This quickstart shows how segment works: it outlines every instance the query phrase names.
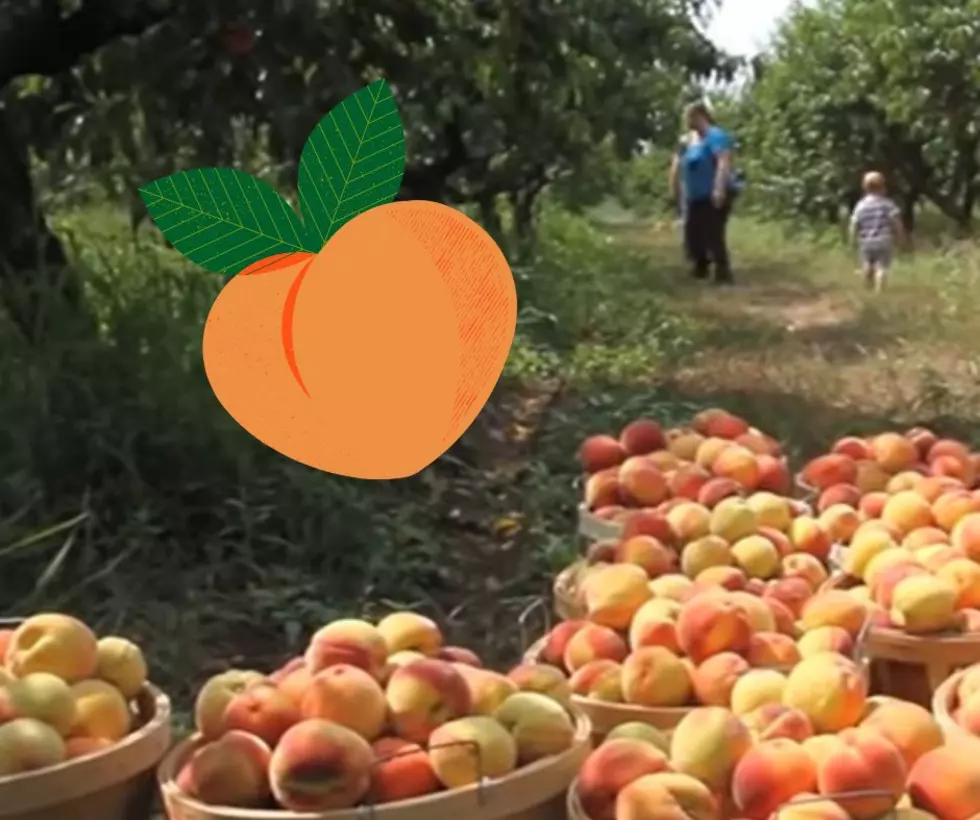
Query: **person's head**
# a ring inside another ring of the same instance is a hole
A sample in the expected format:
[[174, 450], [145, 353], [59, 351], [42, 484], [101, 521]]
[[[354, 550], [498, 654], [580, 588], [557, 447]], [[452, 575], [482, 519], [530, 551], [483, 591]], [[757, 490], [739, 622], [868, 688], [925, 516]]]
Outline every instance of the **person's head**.
[[687, 126], [698, 133], [703, 134], [714, 121], [711, 113], [707, 105], [702, 102], [694, 102], [685, 107], [685, 119]]
[[884, 175], [877, 171], [870, 171], [863, 176], [862, 183], [863, 191], [867, 194], [883, 194], [886, 189], [886, 183]]

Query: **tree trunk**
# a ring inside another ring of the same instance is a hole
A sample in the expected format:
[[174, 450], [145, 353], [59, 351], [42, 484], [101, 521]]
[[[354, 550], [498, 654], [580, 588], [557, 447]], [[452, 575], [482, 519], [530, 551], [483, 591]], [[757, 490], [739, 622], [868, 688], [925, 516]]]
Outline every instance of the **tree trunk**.
[[920, 194], [916, 191], [911, 191], [900, 201], [901, 219], [904, 229], [910, 234], [914, 232], [915, 224], [916, 209], [920, 199]]
[[484, 228], [506, 254], [506, 240], [505, 233], [497, 206], [496, 195], [491, 193], [482, 193], [478, 199], [481, 223]]
[[86, 316], [82, 288], [78, 275], [67, 263], [64, 249], [50, 228], [37, 203], [29, 166], [29, 158], [26, 146], [11, 126], [9, 114], [0, 108], [0, 191], [4, 192], [0, 200], [0, 300], [17, 327], [30, 341], [35, 342], [42, 336], [48, 323]]

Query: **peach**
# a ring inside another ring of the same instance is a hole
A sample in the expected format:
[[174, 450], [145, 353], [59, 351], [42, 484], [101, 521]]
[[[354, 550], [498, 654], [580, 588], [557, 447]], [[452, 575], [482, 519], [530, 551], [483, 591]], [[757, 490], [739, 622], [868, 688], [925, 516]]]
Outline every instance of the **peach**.
[[819, 769], [823, 762], [832, 754], [839, 750], [842, 746], [841, 742], [837, 734], [818, 734], [805, 739], [801, 744], [814, 761]]
[[615, 806], [615, 817], [619, 820], [665, 820], [672, 818], [687, 820], [719, 820], [719, 802], [706, 785], [695, 778], [669, 771], [656, 774], [643, 776], [626, 785], [618, 795]]
[[692, 420], [692, 427], [702, 435], [717, 437], [725, 439], [734, 439], [749, 432], [751, 426], [744, 420], [721, 408], [709, 408], [696, 414]]
[[509, 697], [519, 691], [517, 685], [507, 677], [499, 673], [486, 669], [479, 669], [463, 664], [453, 664], [466, 682], [470, 692], [472, 706], [471, 714], [490, 715]]
[[751, 820], [766, 820], [784, 804], [801, 793], [808, 793], [817, 788], [817, 769], [809, 754], [797, 743], [784, 737], [762, 742], [747, 751], [736, 766], [732, 778], [732, 795], [736, 806], [742, 816]]
[[638, 535], [650, 535], [662, 543], [669, 544], [673, 542], [674, 536], [665, 514], [655, 509], [642, 509], [636, 511], [624, 522], [621, 537], [623, 541]]
[[75, 702], [75, 720], [70, 731], [70, 735], [103, 738], [112, 741], [119, 741], [129, 733], [132, 725], [132, 716], [128, 703], [119, 690], [105, 681], [93, 679], [78, 682], [72, 686], [72, 692]]
[[806, 580], [814, 591], [820, 587], [828, 578], [827, 570], [819, 558], [806, 552], [800, 552], [784, 556], [781, 562], [782, 568], [782, 576], [787, 577], [800, 577]]
[[737, 566], [750, 578], [768, 579], [776, 575], [780, 568], [780, 554], [770, 540], [761, 535], [751, 535], [740, 539], [732, 545], [731, 554]]
[[450, 661], [449, 662], [466, 664], [473, 667], [482, 668], [483, 664], [479, 656], [472, 650], [466, 647], [456, 646], [444, 646], [437, 651], [435, 657], [440, 660]]
[[58, 676], [70, 684], [96, 675], [98, 659], [98, 643], [95, 635], [84, 623], [70, 616], [54, 613], [44, 613], [27, 618], [15, 631], [8, 641], [5, 657], [5, 665], [14, 676], [21, 677], [34, 672], [45, 672]]
[[363, 669], [375, 677], [380, 677], [385, 666], [388, 653], [387, 645], [384, 638], [377, 628], [368, 622], [357, 619], [340, 619], [320, 628], [312, 637], [305, 656], [310, 671], [314, 674], [335, 664], [347, 664]]
[[701, 441], [696, 452], [694, 461], [697, 466], [704, 468], [709, 469], [714, 461], [723, 450], [733, 445], [732, 441], [724, 438], [709, 436]]
[[944, 820], [970, 820], [980, 814], [980, 771], [975, 758], [954, 745], [946, 745], [923, 754], [916, 762], [907, 777], [907, 791], [914, 806]]
[[745, 614], [752, 631], [757, 632], [775, 632], [775, 620], [771, 610], [767, 604], [759, 595], [744, 591], [735, 590], [725, 596], [735, 603]]
[[668, 477], [668, 487], [672, 497], [686, 499], [692, 501], [697, 501], [701, 490], [712, 478], [711, 474], [704, 468], [694, 464], [683, 466], [672, 472]]
[[582, 592], [589, 619], [595, 624], [618, 630], [626, 630], [635, 613], [643, 603], [653, 597], [649, 587], [647, 574], [641, 567], [634, 564], [613, 564], [597, 567], [582, 581]]
[[837, 454], [842, 454], [850, 457], [855, 460], [860, 460], [872, 458], [872, 451], [870, 443], [865, 439], [854, 436], [846, 436], [836, 441], [831, 448], [831, 452]]
[[621, 679], [623, 698], [626, 703], [652, 707], [680, 706], [690, 701], [692, 694], [692, 681], [687, 666], [675, 655], [665, 648], [655, 646], [640, 648], [629, 655], [622, 664]]
[[624, 739], [637, 740], [651, 745], [666, 755], [669, 751], [669, 738], [663, 731], [647, 723], [638, 721], [630, 721], [616, 725], [607, 735], [603, 742], [604, 746], [611, 740]]
[[733, 439], [734, 442], [743, 446], [750, 450], [757, 455], [762, 455], [779, 456], [781, 452], [781, 445], [775, 440], [757, 430], [750, 429], [749, 431]]
[[980, 513], [969, 513], [961, 518], [955, 525], [951, 532], [951, 544], [960, 549], [972, 560], [980, 561]]
[[638, 535], [618, 542], [614, 550], [614, 560], [620, 563], [633, 564], [642, 568], [648, 578], [654, 578], [672, 571], [676, 567], [677, 559], [676, 553], [653, 536], [645, 535]]
[[386, 665], [388, 668], [387, 675], [383, 677], [385, 683], [394, 669], [415, 660], [423, 659], [428, 656], [413, 650], [403, 650], [394, 653], [388, 657]]
[[633, 456], [649, 454], [665, 447], [667, 442], [663, 428], [657, 421], [649, 419], [636, 419], [625, 426], [620, 433], [619, 441], [627, 455]]
[[437, 777], [445, 787], [451, 789], [458, 788], [479, 782], [483, 778], [499, 778], [513, 771], [518, 763], [518, 746], [513, 737], [501, 723], [491, 717], [481, 716], [471, 716], [456, 719], [440, 726], [432, 733], [428, 743], [430, 760]]
[[835, 543], [849, 543], [854, 534], [862, 522], [860, 515], [855, 509], [843, 504], [835, 504], [823, 511], [817, 519], [821, 526]]
[[63, 737], [67, 737], [77, 718], [77, 709], [72, 688], [60, 678], [52, 674], [43, 672], [36, 672], [11, 681], [4, 690], [0, 688], [0, 697], [7, 701], [0, 709], [7, 719], [19, 718], [30, 718], [41, 721], [51, 726]]
[[953, 628], [962, 624], [956, 609], [958, 590], [951, 580], [924, 574], [914, 574], [904, 578], [897, 583], [892, 591], [891, 604], [888, 614], [893, 623], [908, 632], [914, 634], [925, 634]]
[[643, 456], [631, 456], [624, 461], [619, 469], [618, 479], [620, 495], [625, 502], [634, 506], [654, 507], [669, 497], [669, 487], [664, 473], [648, 459]]
[[886, 609], [891, 608], [894, 591], [899, 582], [908, 577], [915, 575], [928, 575], [926, 569], [913, 560], [907, 560], [884, 567], [874, 575], [874, 583], [871, 589], [873, 600], [879, 606]]
[[371, 774], [371, 782], [367, 800], [368, 804], [382, 804], [415, 798], [438, 791], [440, 787], [427, 753], [418, 745], [397, 737], [384, 737], [376, 740], [371, 747], [374, 758]]
[[717, 477], [728, 478], [736, 482], [742, 487], [750, 490], [758, 487], [759, 477], [759, 470], [757, 456], [750, 450], [740, 445], [733, 444], [720, 452], [711, 464], [710, 469]]
[[682, 459], [668, 449], [666, 450], [660, 450], [647, 455], [649, 461], [666, 473], [687, 465], [691, 459]]
[[779, 809], [778, 820], [852, 820], [847, 812], [833, 799], [820, 797], [810, 793], [805, 792], [799, 794], [792, 800]]
[[917, 704], [884, 696], [869, 697], [865, 715], [858, 726], [879, 732], [883, 736], [895, 746], [902, 756], [909, 772], [920, 757], [930, 751], [943, 745], [944, 739], [942, 730], [930, 712]]
[[818, 790], [826, 796], [849, 792], [884, 791], [887, 795], [844, 797], [834, 797], [854, 820], [868, 820], [881, 816], [895, 807], [904, 792], [907, 772], [905, 761], [893, 744], [876, 731], [869, 729], [858, 728], [843, 730], [838, 736], [840, 746], [832, 751], [818, 764]]
[[695, 500], [707, 508], [712, 509], [725, 499], [733, 497], [739, 497], [744, 490], [737, 482], [729, 478], [713, 477], [700, 488]]
[[709, 534], [709, 527], [711, 519], [711, 512], [700, 503], [684, 501], [671, 508], [666, 515], [668, 523], [677, 542], [683, 544]]
[[271, 747], [275, 746], [286, 731], [301, 720], [302, 716], [298, 705], [270, 681], [258, 683], [234, 695], [228, 703], [223, 713], [221, 721], [221, 734], [236, 730], [249, 733], [259, 738]]
[[939, 496], [932, 504], [932, 511], [936, 526], [947, 533], [952, 531], [958, 521], [968, 514], [980, 512], [980, 499], [976, 498], [966, 489], [946, 492]]
[[821, 652], [806, 657], [789, 672], [782, 699], [785, 705], [799, 709], [808, 716], [817, 732], [835, 732], [855, 725], [863, 714], [867, 696], [867, 681], [855, 662], [835, 652]]
[[932, 526], [936, 523], [930, 503], [919, 494], [911, 490], [903, 490], [892, 495], [886, 503], [882, 512], [881, 520], [892, 526], [903, 536], [918, 528]]
[[889, 480], [886, 486], [885, 491], [891, 495], [906, 491], [912, 490], [925, 479], [924, 473], [918, 472], [914, 469], [910, 469], [895, 474]]
[[678, 641], [683, 651], [697, 664], [711, 656], [723, 651], [743, 652], [748, 648], [751, 631], [749, 621], [743, 609], [727, 595], [723, 596], [699, 596], [686, 603], [679, 614], [677, 624]]
[[894, 474], [910, 468], [918, 462], [919, 455], [915, 444], [903, 435], [887, 431], [872, 438], [871, 442], [872, 457], [887, 472]]
[[583, 469], [586, 473], [594, 474], [601, 470], [619, 466], [627, 457], [626, 449], [621, 443], [611, 436], [607, 435], [595, 435], [585, 439], [579, 450], [578, 458]]
[[837, 626], [819, 626], [805, 633], [797, 640], [797, 646], [801, 659], [825, 652], [836, 652], [849, 657], [854, 650], [854, 637], [844, 628]]
[[760, 742], [783, 737], [801, 743], [813, 735], [813, 726], [806, 714], [799, 710], [785, 706], [781, 703], [767, 703], [740, 715], [740, 718], [749, 730], [756, 742]]
[[940, 567], [936, 572], [936, 577], [949, 581], [955, 588], [957, 593], [955, 604], [956, 609], [975, 608], [980, 607], [980, 564], [965, 558], [952, 560]]
[[750, 664], [742, 657], [732, 652], [722, 652], [707, 659], [697, 666], [692, 676], [693, 689], [698, 702], [705, 705], [728, 707], [731, 701], [731, 692], [738, 678], [750, 670]]
[[871, 493], [884, 492], [892, 474], [886, 470], [874, 460], [859, 460], [855, 462], [856, 475], [852, 483], [860, 489], [865, 494]]
[[258, 738], [245, 732], [233, 731], [215, 741], [207, 743], [199, 748], [181, 770], [176, 782], [182, 792], [206, 804], [242, 808], [263, 808], [271, 796], [268, 774], [272, 754], [267, 744]]
[[618, 473], [614, 474], [600, 472], [589, 476], [585, 481], [584, 490], [584, 502], [587, 508], [597, 513], [605, 511], [601, 517], [608, 517], [610, 508], [621, 509], [622, 504], [625, 500], [619, 484]]
[[898, 549], [898, 545], [895, 540], [888, 532], [881, 528], [869, 528], [856, 532], [852, 539], [843, 562], [843, 569], [849, 574], [860, 579], [864, 580], [867, 566], [875, 557], [887, 551]]
[[800, 474], [802, 481], [808, 486], [821, 491], [838, 484], [854, 484], [857, 472], [855, 459], [842, 453], [831, 453], [814, 458], [805, 465]]
[[[277, 685], [280, 691], [293, 701], [295, 705], [299, 706], [312, 678], [312, 674], [307, 666], [304, 659], [302, 664], [295, 667], [283, 676], [279, 681]], [[395, 667], [393, 664], [388, 670], [388, 677]]]
[[698, 448], [705, 437], [701, 434], [693, 430], [681, 428], [667, 431], [668, 451], [678, 459], [689, 462], [693, 462]]
[[426, 655], [433, 655], [443, 646], [444, 640], [438, 625], [432, 619], [410, 611], [392, 612], [379, 621], [376, 628], [385, 644], [387, 656], [400, 651], [410, 650]]
[[696, 708], [687, 713], [676, 726], [672, 735], [670, 761], [673, 768], [678, 772], [695, 778], [709, 787], [712, 791], [727, 792], [733, 771], [740, 760], [753, 744], [747, 727], [731, 712], [721, 707], [706, 706]]
[[927, 428], [919, 426], [908, 429], [904, 434], [916, 447], [920, 458], [925, 460], [931, 448], [938, 440], [936, 434]]
[[[424, 744], [435, 729], [445, 723], [469, 714], [473, 705], [469, 687], [457, 668], [450, 662], [428, 658], [412, 662], [396, 669], [392, 674], [384, 694], [390, 715], [390, 720], [398, 735], [413, 742]], [[363, 692], [365, 702], [374, 697]]]
[[757, 490], [763, 490], [783, 495], [789, 495], [792, 489], [792, 476], [786, 461], [774, 455], [768, 454], [757, 454], [756, 460], [759, 476], [756, 486]]
[[195, 703], [195, 726], [205, 740], [217, 739], [224, 732], [223, 721], [225, 709], [235, 695], [265, 680], [264, 676], [255, 671], [233, 669], [219, 674], [208, 680], [199, 691]]
[[780, 556], [780, 560], [794, 553], [794, 547], [787, 534], [781, 531], [765, 526], [760, 526], [758, 530], [757, 534], [770, 540]]
[[769, 632], [758, 632], [752, 635], [746, 657], [749, 663], [754, 667], [786, 668], [792, 666], [802, 658], [794, 640], [790, 636], [771, 631]]
[[[875, 519], [879, 518], [890, 496], [887, 493], [879, 491], [866, 492], [862, 497], [858, 505], [858, 511], [867, 519]], [[921, 485], [917, 490], [921, 493]]]
[[962, 481], [950, 476], [939, 476], [933, 475], [926, 478], [916, 486], [915, 490], [927, 500], [931, 503], [935, 502], [940, 496], [948, 492], [966, 489]]
[[508, 697], [492, 715], [512, 736], [517, 746], [518, 762], [522, 765], [564, 752], [574, 744], [575, 727], [569, 713], [563, 705], [545, 695], [532, 692], [518, 692]]
[[729, 543], [722, 537], [715, 535], [707, 535], [690, 542], [682, 548], [680, 565], [683, 572], [688, 578], [695, 578], [705, 569], [716, 566], [729, 566], [732, 562], [731, 549]]
[[[336, 664], [313, 675], [300, 703], [302, 718], [327, 720], [344, 726], [370, 741], [380, 736], [386, 724], [388, 708], [385, 692], [375, 678], [362, 669], [346, 664]], [[407, 684], [404, 677], [398, 678], [401, 689], [389, 697], [403, 709], [396, 724], [400, 727], [407, 725], [414, 729], [419, 725], [411, 720], [417, 717], [417, 711], [432, 702], [430, 698], [438, 698], [436, 690], [445, 678], [436, 678], [437, 683], [427, 687], [431, 682], [429, 675], [433, 677], [444, 670], [446, 662], [422, 660], [412, 662], [395, 670], [389, 682], [389, 690], [398, 675], [412, 668], [417, 676]], [[422, 703], [414, 704], [407, 702], [410, 697], [406, 690], [415, 683], [414, 696]], [[431, 663], [438, 665], [438, 672], [429, 672]], [[443, 708], [443, 702], [436, 699], [434, 709]], [[283, 710], [280, 725], [284, 725], [287, 712]], [[405, 739], [417, 740], [418, 734], [414, 733]], [[245, 696], [253, 694], [251, 689]]]
[[622, 682], [622, 665], [606, 658], [589, 662], [574, 672], [569, 680], [569, 686], [572, 694], [600, 701], [620, 703], [624, 702]]
[[939, 455], [932, 460], [929, 465], [929, 471], [931, 475], [958, 479], [966, 487], [972, 487], [975, 483], [977, 475], [977, 466], [972, 458], [963, 459], [950, 455]]
[[560, 622], [547, 633], [541, 649], [540, 658], [544, 662], [561, 667], [563, 663], [563, 659], [568, 643], [573, 635], [589, 623], [583, 619], [578, 619]]
[[953, 560], [967, 558], [966, 554], [962, 549], [948, 545], [933, 545], [921, 548], [914, 554], [916, 559], [927, 571], [936, 572], [941, 567]]
[[321, 719], [309, 719], [296, 724], [286, 732], [273, 752], [268, 768], [273, 793], [278, 803], [287, 810], [298, 812], [322, 812], [353, 807], [369, 793], [375, 756], [370, 745], [362, 736], [342, 725]]
[[913, 530], [902, 539], [901, 546], [906, 549], [913, 551], [929, 546], [949, 544], [949, 537], [948, 533], [938, 527], [924, 527]]
[[107, 636], [97, 642], [97, 663], [95, 676], [113, 685], [128, 699], [135, 698], [147, 680], [147, 665], [142, 652], [136, 644], [122, 637]]
[[103, 738], [73, 737], [65, 740], [65, 756], [66, 760], [73, 760], [93, 755], [114, 747], [115, 743], [107, 739]]
[[732, 543], [742, 538], [756, 533], [760, 524], [758, 517], [746, 501], [740, 498], [728, 498], [720, 502], [711, 512], [709, 523], [709, 529], [712, 534], [717, 535]]
[[970, 453], [966, 445], [961, 442], [954, 439], [946, 438], [940, 438], [929, 448], [926, 458], [927, 463], [932, 463], [937, 457], [944, 456], [953, 456], [964, 461], [970, 461]]
[[714, 566], [701, 571], [695, 578], [695, 585], [700, 587], [702, 591], [710, 591], [713, 587], [715, 592], [720, 592], [719, 588], [731, 591], [743, 590], [746, 586], [748, 580], [745, 574], [741, 569], [731, 566]]
[[572, 673], [592, 660], [605, 659], [620, 662], [625, 659], [629, 651], [626, 643], [620, 635], [611, 628], [595, 624], [589, 624], [576, 631], [566, 645], [562, 663], [565, 670]]
[[731, 710], [738, 715], [746, 714], [755, 710], [764, 705], [780, 702], [786, 685], [786, 676], [777, 670], [756, 668], [747, 672], [739, 678], [732, 690], [731, 699]]
[[801, 624], [804, 632], [822, 626], [837, 626], [847, 631], [852, 637], [856, 637], [863, 626], [866, 618], [866, 608], [857, 600], [845, 591], [833, 589], [817, 592], [804, 606], [801, 613]]
[[10, 720], [0, 725], [0, 777], [19, 774], [46, 768], [62, 762], [66, 759], [66, 749], [64, 740], [55, 729], [43, 722], [32, 718], [23, 717]]
[[861, 490], [852, 484], [834, 484], [822, 491], [817, 500], [816, 509], [818, 513], [822, 513], [831, 507], [837, 505], [844, 505], [856, 510], [858, 509], [862, 496]]
[[650, 744], [638, 740], [609, 738], [592, 752], [581, 765], [575, 787], [580, 804], [589, 820], [618, 820], [615, 809], [617, 796], [627, 785], [646, 775], [662, 772], [668, 769], [668, 760], [664, 753]]
[[571, 691], [568, 679], [560, 668], [547, 664], [532, 664], [524, 663], [515, 667], [507, 674], [507, 678], [516, 686], [518, 691], [536, 692], [547, 696], [564, 705], [568, 705], [570, 701]]
[[800, 576], [788, 576], [770, 582], [762, 594], [762, 598], [777, 600], [789, 609], [798, 618], [806, 603], [813, 595], [813, 588], [807, 579]]
[[824, 562], [828, 558], [832, 544], [830, 535], [817, 519], [807, 515], [801, 515], [793, 520], [789, 533], [790, 540], [797, 551], [803, 552], [814, 556]]
[[678, 603], [670, 599], [653, 598], [638, 610], [630, 626], [629, 633], [629, 644], [631, 649], [635, 650], [645, 646], [663, 646], [676, 654], [680, 654], [676, 628], [676, 618], [681, 608]]
[[770, 598], [763, 598], [763, 601], [769, 609], [772, 614], [775, 627], [775, 631], [795, 639], [799, 636], [799, 631], [795, 617], [791, 611], [780, 601]]

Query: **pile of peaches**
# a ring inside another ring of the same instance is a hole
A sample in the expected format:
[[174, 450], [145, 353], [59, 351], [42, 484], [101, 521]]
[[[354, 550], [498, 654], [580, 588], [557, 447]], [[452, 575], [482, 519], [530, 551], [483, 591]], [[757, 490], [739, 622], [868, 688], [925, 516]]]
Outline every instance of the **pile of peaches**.
[[952, 693], [952, 702], [948, 705], [950, 718], [960, 727], [970, 734], [980, 738], [980, 662], [964, 669]]
[[617, 437], [603, 434], [590, 436], [579, 447], [579, 460], [586, 477], [584, 487], [584, 504], [596, 517], [624, 524], [636, 509], [668, 510], [675, 503], [695, 501], [709, 508], [723, 498], [758, 490], [788, 495], [792, 488], [791, 472], [776, 440], [749, 425], [746, 421], [721, 409], [705, 410], [693, 418], [689, 426], [665, 429], [655, 420], [639, 419], [628, 424]]
[[317, 812], [407, 800], [508, 775], [520, 767], [566, 751], [576, 743], [576, 723], [568, 705], [570, 693], [563, 675], [521, 666], [508, 676], [483, 668], [478, 657], [466, 648], [445, 646], [442, 632], [432, 620], [411, 612], [395, 612], [375, 624], [359, 619], [338, 619], [315, 632], [304, 654], [270, 675], [244, 670], [229, 670], [209, 680], [200, 691], [194, 711], [199, 735], [193, 754], [181, 764], [175, 785], [183, 794], [207, 804], [245, 808], [279, 808], [302, 812]]
[[[909, 820], [967, 820], [980, 813], [980, 766], [960, 749], [945, 745], [939, 725], [923, 707], [883, 696], [867, 697], [855, 677], [844, 695], [833, 691], [838, 705], [831, 722], [815, 721], [798, 708], [790, 709], [775, 699], [765, 707], [776, 717], [765, 725], [750, 725], [745, 719], [722, 707], [700, 707], [686, 714], [668, 741], [656, 730], [638, 723], [619, 726], [586, 758], [573, 788], [580, 807], [591, 820], [672, 820], [676, 818], [766, 820], [869, 820], [886, 817]], [[855, 674], [841, 657], [838, 669], [842, 682]]]
[[[904, 435], [884, 433], [867, 441], [850, 437], [835, 443], [832, 453], [813, 459], [803, 470], [806, 481], [821, 491], [816, 503], [821, 516], [831, 522], [832, 536], [845, 547], [840, 551], [840, 568], [846, 575], [850, 593], [866, 603], [878, 627], [901, 629], [910, 634], [928, 635], [950, 631], [980, 632], [980, 490], [974, 489], [976, 456], [958, 441], [939, 439], [921, 428]], [[855, 457], [870, 454], [878, 460]]]
[[87, 625], [68, 615], [48, 612], [28, 618], [17, 629], [0, 632], [0, 778], [40, 770], [110, 748], [130, 734], [135, 722], [134, 701], [146, 682], [147, 667], [139, 647], [124, 638], [110, 636], [99, 639]]

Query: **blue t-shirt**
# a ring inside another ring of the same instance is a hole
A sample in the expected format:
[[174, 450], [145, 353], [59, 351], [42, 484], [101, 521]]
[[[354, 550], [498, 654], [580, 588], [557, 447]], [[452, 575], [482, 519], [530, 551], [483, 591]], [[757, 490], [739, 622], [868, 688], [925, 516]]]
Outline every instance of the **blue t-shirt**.
[[685, 197], [688, 201], [694, 201], [710, 199], [713, 192], [718, 159], [721, 153], [732, 150], [733, 139], [726, 131], [716, 126], [710, 126], [701, 140], [687, 143], [680, 157], [682, 180]]

